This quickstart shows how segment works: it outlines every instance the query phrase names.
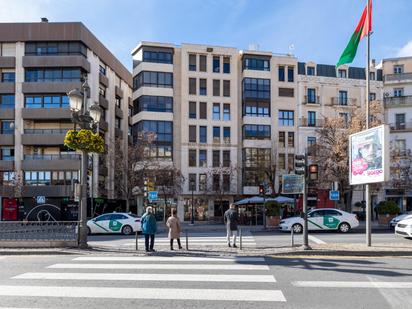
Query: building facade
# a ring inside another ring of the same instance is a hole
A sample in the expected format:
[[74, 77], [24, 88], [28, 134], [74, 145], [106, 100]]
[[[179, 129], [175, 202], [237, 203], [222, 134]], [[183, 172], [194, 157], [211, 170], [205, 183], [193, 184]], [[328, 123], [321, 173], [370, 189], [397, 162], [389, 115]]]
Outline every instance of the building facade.
[[0, 121], [1, 125], [0, 140], [0, 186], [1, 208], [0, 215], [3, 220], [41, 219], [58, 220], [72, 220], [77, 218], [77, 203], [73, 202], [73, 184], [79, 180], [80, 154], [63, 146], [66, 131], [74, 128], [71, 118], [67, 93], [71, 90], [80, 87], [86, 79], [90, 87], [89, 105], [98, 102], [103, 112], [98, 132], [105, 138], [107, 153], [102, 155], [89, 155], [89, 196], [97, 199], [91, 200], [92, 214], [96, 206], [95, 201], [102, 203], [119, 198], [116, 194], [115, 165], [116, 152], [127, 152], [128, 134], [128, 112], [131, 101], [131, 74], [89, 30], [81, 23], [49, 23], [46, 18], [39, 23], [0, 23], [0, 69], [1, 73], [0, 92]]

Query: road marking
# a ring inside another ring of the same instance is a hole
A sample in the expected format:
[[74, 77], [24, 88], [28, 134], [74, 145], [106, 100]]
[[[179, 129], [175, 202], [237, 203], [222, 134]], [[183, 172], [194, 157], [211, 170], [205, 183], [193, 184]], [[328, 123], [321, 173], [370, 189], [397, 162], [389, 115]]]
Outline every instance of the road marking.
[[49, 266], [46, 268], [59, 269], [159, 269], [166, 270], [164, 269], [177, 270], [269, 270], [269, 266], [265, 265], [239, 264], [214, 264], [210, 265], [206, 264], [69, 264], [61, 263]]
[[140, 299], [163, 300], [167, 299], [174, 300], [193, 300], [197, 301], [202, 300], [229, 301], [279, 302], [285, 302], [286, 300], [281, 290], [249, 290], [245, 289], [241, 290], [227, 289], [180, 289], [138, 288], [118, 288], [96, 287], [78, 287], [56, 286], [14, 286], [2, 285], [0, 288], [0, 295], [5, 296], [40, 297], [68, 297], [72, 298], [127, 299]]
[[296, 281], [291, 284], [298, 287], [316, 287], [329, 288], [327, 287], [334, 288], [389, 288], [408, 289], [412, 289], [412, 282], [375, 282], [365, 281], [361, 282], [343, 281]]
[[165, 274], [131, 273], [127, 274], [123, 273], [36, 273], [30, 272], [13, 277], [12, 279], [37, 279], [44, 280], [42, 279], [51, 280], [85, 280], [128, 281], [180, 281], [203, 282], [243, 282], [266, 283], [275, 283], [276, 281], [272, 275], [219, 275], [197, 274]]
[[317, 244], [325, 244], [327, 243], [318, 238], [312, 235], [308, 235], [309, 240], [310, 240], [316, 243]]
[[144, 257], [132, 256], [121, 256], [117, 257], [103, 256], [97, 256], [95, 257], [78, 257], [73, 259], [73, 261], [149, 261], [182, 262], [265, 262], [265, 259], [261, 257], [233, 257], [226, 258], [192, 257], [185, 257], [173, 256], [169, 257], [153, 256]]

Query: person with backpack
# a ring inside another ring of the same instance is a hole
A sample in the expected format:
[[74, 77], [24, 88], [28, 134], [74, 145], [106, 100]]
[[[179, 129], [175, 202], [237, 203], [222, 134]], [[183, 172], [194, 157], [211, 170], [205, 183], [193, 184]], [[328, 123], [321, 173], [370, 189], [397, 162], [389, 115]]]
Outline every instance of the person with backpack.
[[[145, 214], [141, 217], [141, 226], [142, 232], [145, 236], [145, 248], [146, 252], [155, 252], [154, 248], [154, 244], [155, 234], [157, 230], [157, 224], [156, 219], [153, 213], [153, 209], [150, 205], [146, 210]], [[150, 244], [149, 242], [150, 239]]]

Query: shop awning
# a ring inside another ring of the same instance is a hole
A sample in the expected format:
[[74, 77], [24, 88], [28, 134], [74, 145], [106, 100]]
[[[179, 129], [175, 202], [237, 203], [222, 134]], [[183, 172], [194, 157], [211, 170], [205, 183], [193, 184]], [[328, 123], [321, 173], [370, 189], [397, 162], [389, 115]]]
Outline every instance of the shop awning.
[[282, 196], [279, 196], [275, 198], [266, 198], [259, 196], [253, 196], [255, 197], [251, 197], [240, 200], [235, 203], [235, 205], [257, 204], [263, 204], [265, 200], [266, 201], [275, 201], [279, 203], [294, 203], [294, 200], [295, 199]]

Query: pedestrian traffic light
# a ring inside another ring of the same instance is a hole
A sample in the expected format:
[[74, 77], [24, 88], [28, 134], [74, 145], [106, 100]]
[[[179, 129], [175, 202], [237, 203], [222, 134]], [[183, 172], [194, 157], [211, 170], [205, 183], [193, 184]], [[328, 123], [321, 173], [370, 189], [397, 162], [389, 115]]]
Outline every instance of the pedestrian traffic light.
[[144, 181], [143, 194], [144, 192], [144, 197], [147, 197], [148, 187], [148, 181], [146, 177]]
[[309, 180], [318, 180], [318, 165], [316, 164], [313, 164], [309, 165]]
[[295, 174], [300, 175], [306, 175], [306, 168], [307, 164], [306, 155], [295, 155]]
[[265, 189], [264, 185], [259, 185], [259, 195], [265, 195]]

